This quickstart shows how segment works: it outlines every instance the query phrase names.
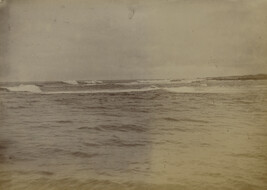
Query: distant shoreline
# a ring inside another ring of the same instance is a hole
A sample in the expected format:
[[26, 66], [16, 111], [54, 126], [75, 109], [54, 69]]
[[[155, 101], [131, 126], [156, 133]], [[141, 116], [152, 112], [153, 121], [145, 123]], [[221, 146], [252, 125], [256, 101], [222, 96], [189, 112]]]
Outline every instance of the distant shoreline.
[[212, 80], [267, 80], [267, 74], [259, 74], [255, 75], [248, 75], [236, 76], [232, 76], [216, 77], [207, 77], [207, 79]]

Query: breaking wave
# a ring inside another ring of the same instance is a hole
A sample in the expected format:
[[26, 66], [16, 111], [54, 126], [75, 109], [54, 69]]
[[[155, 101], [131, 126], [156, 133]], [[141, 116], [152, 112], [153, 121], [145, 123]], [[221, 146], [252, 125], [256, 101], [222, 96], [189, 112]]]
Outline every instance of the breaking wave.
[[122, 83], [118, 83], [118, 84], [125, 85], [130, 85], [147, 84], [184, 84], [199, 83], [205, 80], [206, 79], [181, 79], [177, 80], [161, 79], [156, 79], [152, 80], [139, 80], [131, 82]]
[[154, 80], [139, 80], [138, 83], [144, 84], [142, 83], [155, 84], [161, 84], [162, 83], [163, 84], [167, 83], [171, 83], [171, 80], [165, 79], [160, 79], [162, 80], [158, 79], [159, 80], [156, 79]]
[[176, 87], [160, 88], [154, 85], [149, 87], [136, 89], [112, 89], [94, 90], [96, 89], [89, 90], [85, 90], [65, 91], [51, 91], [45, 92], [41, 90], [39, 86], [33, 85], [25, 85], [21, 84], [21, 85], [13, 87], [1, 87], [3, 88], [13, 92], [29, 92], [33, 93], [50, 94], [90, 94], [111, 93], [109, 94], [117, 93], [121, 93], [142, 92], [159, 90], [163, 90], [168, 92], [177, 93], [237, 93], [244, 92], [244, 89], [237, 88], [231, 87], [210, 87], [205, 85], [201, 85], [197, 87], [185, 87], [187, 86], [180, 87]]
[[91, 86], [89, 85], [94, 85], [103, 84], [103, 81], [94, 80], [90, 80], [88, 81], [83, 81], [85, 84]]
[[73, 85], [78, 85], [78, 82], [74, 80], [68, 80], [66, 81], [62, 81], [63, 83]]
[[106, 93], [111, 93], [109, 94], [116, 93], [126, 93], [135, 92], [139, 92], [152, 91], [161, 89], [153, 86], [152, 87], [139, 89], [122, 89], [106, 90], [92, 90], [76, 91], [61, 91], [45, 92], [41, 93], [44, 94], [89, 94]]
[[130, 85], [134, 85], [149, 84], [165, 84], [172, 83], [172, 81], [167, 79], [157, 79], [153, 80], [140, 80], [129, 82], [123, 82], [115, 83], [121, 85], [127, 85], [125, 86]]
[[199, 87], [181, 87], [165, 88], [163, 89], [169, 92], [178, 93], [237, 93], [244, 92], [244, 90], [236, 88], [224, 87], [210, 87], [203, 86]]
[[186, 84], [196, 83], [204, 81], [206, 79], [180, 79], [182, 80], [178, 79], [180, 80], [174, 80], [170, 81], [173, 83]]
[[132, 82], [120, 82], [115, 84], [127, 86], [134, 85], [139, 85], [140, 83], [136, 81]]
[[15, 92], [28, 92], [37, 93], [41, 93], [42, 91], [38, 86], [34, 85], [25, 85], [21, 84], [21, 85], [13, 87], [2, 87], [10, 91]]

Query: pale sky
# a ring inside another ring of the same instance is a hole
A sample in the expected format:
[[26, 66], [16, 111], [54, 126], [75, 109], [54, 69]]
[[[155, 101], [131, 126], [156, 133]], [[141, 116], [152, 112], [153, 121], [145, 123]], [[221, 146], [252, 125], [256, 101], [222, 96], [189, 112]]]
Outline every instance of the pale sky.
[[267, 73], [267, 0], [7, 0], [0, 3], [0, 81], [30, 81], [100, 79], [133, 79], [156, 78], [189, 78], [211, 76], [220, 76]]

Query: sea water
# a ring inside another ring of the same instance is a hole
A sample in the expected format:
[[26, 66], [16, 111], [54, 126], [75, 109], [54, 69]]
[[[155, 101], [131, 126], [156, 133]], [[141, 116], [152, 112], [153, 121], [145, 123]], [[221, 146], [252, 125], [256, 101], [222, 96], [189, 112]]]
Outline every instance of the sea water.
[[45, 190], [88, 189], [161, 189], [189, 190], [240, 189], [267, 189], [267, 80], [213, 80], [200, 79], [196, 80], [142, 80], [120, 81], [73, 81], [10, 83], [1, 83], [0, 90], [0, 190], [22, 190], [41, 189]]

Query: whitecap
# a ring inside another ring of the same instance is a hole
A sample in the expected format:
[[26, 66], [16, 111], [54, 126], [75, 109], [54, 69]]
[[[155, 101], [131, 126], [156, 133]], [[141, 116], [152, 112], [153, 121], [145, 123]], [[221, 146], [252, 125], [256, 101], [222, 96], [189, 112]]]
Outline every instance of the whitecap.
[[41, 93], [42, 91], [38, 86], [34, 85], [25, 85], [21, 84], [21, 85], [13, 87], [2, 87], [10, 91], [15, 92], [28, 92], [37, 93]]
[[109, 94], [116, 93], [123, 93], [138, 92], [153, 91], [158, 90], [161, 88], [153, 87], [149, 87], [151, 88], [134, 89], [122, 89], [106, 90], [92, 90], [76, 91], [62, 91], [46, 92], [41, 93], [44, 94], [89, 94], [106, 93], [111, 93]]
[[208, 87], [208, 84], [204, 83], [201, 83], [200, 86], [204, 87]]
[[127, 86], [128, 85], [138, 85], [141, 83], [134, 81], [136, 82], [123, 82], [117, 83], [115, 84]]
[[244, 92], [244, 89], [237, 88], [231, 87], [210, 87], [202, 86], [200, 87], [179, 87], [165, 88], [163, 89], [169, 92], [178, 93], [240, 93]]
[[72, 85], [78, 85], [78, 82], [74, 80], [68, 80], [66, 81], [61, 81], [64, 83]]
[[103, 84], [103, 81], [95, 80], [90, 80], [88, 81], [82, 81], [87, 85], [94, 85]]
[[182, 79], [180, 80], [176, 80], [172, 81], [173, 83], [188, 84], [200, 82], [204, 81], [206, 79]]
[[153, 84], [160, 84], [171, 83], [171, 80], [167, 79], [156, 79], [152, 80], [138, 80], [138, 83]]

